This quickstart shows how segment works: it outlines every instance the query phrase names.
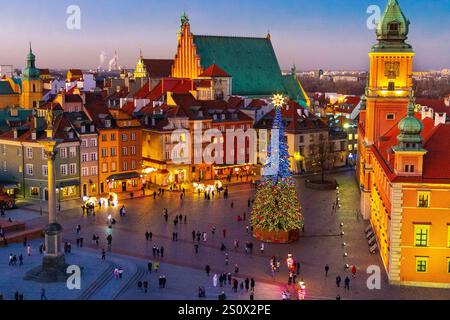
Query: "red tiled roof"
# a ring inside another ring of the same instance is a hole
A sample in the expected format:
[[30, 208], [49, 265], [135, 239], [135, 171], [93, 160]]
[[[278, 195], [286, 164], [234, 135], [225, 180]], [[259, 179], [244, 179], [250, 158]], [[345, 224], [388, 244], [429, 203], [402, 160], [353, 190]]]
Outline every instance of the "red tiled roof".
[[198, 76], [200, 77], [231, 77], [230, 75], [218, 66], [215, 64], [213, 64], [207, 68], [203, 73]]
[[[423, 138], [423, 148], [428, 151], [424, 157], [422, 177], [402, 177], [394, 175], [394, 155], [391, 148], [397, 145], [397, 137], [400, 133], [398, 128], [398, 124], [394, 125], [383, 137], [372, 146], [374, 153], [391, 181], [406, 182], [432, 182], [441, 179], [450, 181], [450, 124], [441, 124], [434, 127], [434, 121], [430, 118], [426, 118], [422, 121], [424, 128], [421, 134]], [[416, 112], [415, 117], [420, 120], [420, 114]]]
[[264, 100], [258, 99], [253, 99], [247, 107], [248, 108], [256, 108], [258, 109], [264, 106], [267, 106], [267, 104]]
[[228, 102], [232, 108], [233, 106], [234, 108], [239, 107], [239, 108], [244, 106], [244, 99], [240, 97], [235, 96], [231, 96], [228, 100]]
[[131, 116], [132, 115], [133, 115], [135, 109], [134, 102], [130, 101], [131, 102], [127, 102], [122, 108], [122, 110], [126, 113]]
[[449, 116], [450, 118], [450, 106], [446, 106], [445, 101], [444, 99], [440, 99], [420, 98], [416, 98], [416, 104], [418, 104], [422, 106], [426, 106], [432, 108], [435, 113], [446, 113], [448, 118]]
[[171, 73], [171, 71], [174, 60], [162, 59], [143, 59], [144, 64], [146, 68], [148, 74], [150, 78], [159, 78], [170, 77]]

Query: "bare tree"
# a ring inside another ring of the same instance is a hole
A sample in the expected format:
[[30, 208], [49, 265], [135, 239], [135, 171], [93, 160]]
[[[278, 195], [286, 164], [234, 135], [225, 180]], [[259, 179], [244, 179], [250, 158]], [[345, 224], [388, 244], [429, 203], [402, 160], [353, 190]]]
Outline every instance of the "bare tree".
[[325, 183], [325, 171], [333, 168], [335, 160], [334, 143], [330, 142], [327, 137], [321, 135], [317, 144], [311, 145], [311, 149], [312, 155], [311, 154], [312, 165], [313, 171], [321, 174], [321, 183]]

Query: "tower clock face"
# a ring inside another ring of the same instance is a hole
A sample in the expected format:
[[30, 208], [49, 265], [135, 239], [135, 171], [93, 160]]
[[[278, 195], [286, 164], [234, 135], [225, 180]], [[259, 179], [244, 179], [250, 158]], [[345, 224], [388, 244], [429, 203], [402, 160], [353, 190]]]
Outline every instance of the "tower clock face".
[[400, 65], [399, 62], [386, 62], [385, 65], [385, 76], [389, 78], [390, 79], [394, 79], [398, 77], [399, 75], [399, 69]]

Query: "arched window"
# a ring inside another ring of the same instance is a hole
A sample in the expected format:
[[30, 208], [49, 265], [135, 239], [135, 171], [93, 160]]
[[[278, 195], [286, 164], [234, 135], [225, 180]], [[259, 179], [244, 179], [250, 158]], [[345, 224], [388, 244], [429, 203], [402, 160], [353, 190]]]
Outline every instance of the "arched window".
[[400, 23], [396, 22], [392, 22], [388, 24], [388, 33], [391, 34], [395, 35], [399, 34], [400, 28]]

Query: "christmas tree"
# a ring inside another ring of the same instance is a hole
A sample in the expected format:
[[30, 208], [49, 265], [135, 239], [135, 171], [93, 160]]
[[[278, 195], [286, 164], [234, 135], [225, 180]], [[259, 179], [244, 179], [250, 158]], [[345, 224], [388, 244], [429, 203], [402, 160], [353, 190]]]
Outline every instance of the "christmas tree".
[[[268, 160], [263, 169], [263, 177], [262, 182], [258, 188], [252, 212], [251, 221], [253, 228], [259, 230], [265, 230], [271, 232], [283, 231], [287, 232], [301, 229], [303, 225], [303, 218], [301, 212], [301, 207], [298, 199], [294, 181], [290, 167], [288, 148], [285, 138], [285, 131], [282, 119], [281, 108], [285, 102], [282, 96], [277, 95], [274, 97], [275, 115], [272, 132], [273, 138], [268, 150]], [[277, 137], [276, 132], [278, 132], [278, 140]]]

